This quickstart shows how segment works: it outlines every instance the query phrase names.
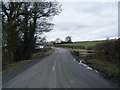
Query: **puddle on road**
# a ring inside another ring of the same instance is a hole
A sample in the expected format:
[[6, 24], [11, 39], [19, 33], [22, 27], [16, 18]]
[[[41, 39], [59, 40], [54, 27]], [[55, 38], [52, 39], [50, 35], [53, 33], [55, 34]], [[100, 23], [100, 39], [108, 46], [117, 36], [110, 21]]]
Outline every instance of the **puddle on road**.
[[98, 71], [90, 67], [86, 64], [83, 63], [83, 60], [77, 61], [79, 60], [74, 59], [74, 61], [75, 61], [79, 64], [83, 66], [87, 69], [95, 71], [96, 73], [100, 73]]
[[94, 70], [90, 67], [85, 68], [87, 69]]

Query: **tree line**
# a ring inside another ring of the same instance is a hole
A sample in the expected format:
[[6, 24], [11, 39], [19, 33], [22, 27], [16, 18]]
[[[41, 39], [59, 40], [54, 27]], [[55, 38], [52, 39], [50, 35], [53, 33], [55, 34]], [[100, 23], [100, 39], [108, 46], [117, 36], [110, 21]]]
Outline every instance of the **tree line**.
[[53, 41], [55, 44], [64, 44], [73, 43], [71, 37], [72, 36], [67, 36], [66, 38], [65, 36], [65, 41], [61, 40], [63, 39], [57, 38]]
[[44, 32], [48, 32], [51, 30], [52, 30], [54, 24], [52, 22], [51, 24], [51, 19], [56, 15], [58, 15], [61, 11], [61, 4], [57, 2], [2, 2], [2, 13], [1, 11], [2, 17], [2, 44], [3, 62], [3, 66], [7, 65], [6, 64], [14, 62], [14, 61], [25, 60], [30, 58], [35, 49], [35, 46], [37, 38], [39, 38], [40, 34], [41, 34]]

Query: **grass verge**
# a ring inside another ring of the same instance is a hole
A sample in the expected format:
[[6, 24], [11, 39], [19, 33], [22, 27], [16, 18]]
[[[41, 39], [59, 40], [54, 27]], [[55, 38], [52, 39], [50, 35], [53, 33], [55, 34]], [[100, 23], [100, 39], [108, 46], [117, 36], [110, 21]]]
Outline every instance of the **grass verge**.
[[[81, 59], [85, 60], [84, 61], [84, 63], [85, 63], [89, 66], [98, 71], [106, 78], [109, 80], [110, 80], [116, 83], [120, 83], [120, 66], [118, 64], [114, 64], [110, 62], [96, 58], [95, 56], [94, 58], [94, 54], [87, 53], [88, 51], [87, 50], [83, 50], [79, 49], [78, 50], [74, 49], [70, 49], [70, 50], [73, 55], [73, 56], [77, 58], [76, 60], [79, 61]], [[78, 54], [75, 53], [78, 52], [80, 53]], [[80, 54], [81, 53], [83, 52], [83, 54]], [[85, 53], [86, 51], [86, 55]]]
[[120, 66], [119, 68], [118, 64], [114, 64], [110, 62], [101, 60], [96, 58], [91, 59], [85, 60], [86, 64], [95, 69], [102, 73], [104, 77], [105, 76], [107, 79], [115, 81], [120, 82]]
[[20, 61], [14, 62], [10, 64], [8, 64], [6, 69], [1, 72], [4, 74], [8, 73], [14, 70], [27, 63], [31, 61], [32, 60], [23, 60], [25, 61]]
[[37, 58], [47, 55], [53, 52], [53, 50], [51, 49], [49, 49], [43, 52], [38, 52], [33, 54], [30, 60], [26, 60], [14, 62], [10, 64], [8, 64], [6, 69], [1, 72], [4, 74], [6, 74], [17, 69], [18, 68], [22, 67], [24, 65], [29, 63]]
[[49, 49], [44, 51], [38, 52], [33, 54], [31, 58], [33, 59], [36, 58], [47, 55], [53, 52], [53, 49]]

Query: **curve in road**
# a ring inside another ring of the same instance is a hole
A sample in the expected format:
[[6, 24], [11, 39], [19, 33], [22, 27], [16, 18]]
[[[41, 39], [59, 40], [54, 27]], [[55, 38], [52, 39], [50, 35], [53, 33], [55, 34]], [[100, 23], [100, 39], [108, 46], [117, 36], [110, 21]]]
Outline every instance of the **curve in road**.
[[87, 69], [82, 65], [79, 64], [74, 61], [74, 57], [71, 54], [67, 49], [57, 48], [52, 48], [54, 49], [54, 53], [53, 53], [36, 64], [32, 65], [31, 67], [27, 69], [23, 72], [19, 74], [10, 80], [3, 84], [3, 88], [112, 88], [112, 84], [97, 73], [94, 72], [94, 71]]

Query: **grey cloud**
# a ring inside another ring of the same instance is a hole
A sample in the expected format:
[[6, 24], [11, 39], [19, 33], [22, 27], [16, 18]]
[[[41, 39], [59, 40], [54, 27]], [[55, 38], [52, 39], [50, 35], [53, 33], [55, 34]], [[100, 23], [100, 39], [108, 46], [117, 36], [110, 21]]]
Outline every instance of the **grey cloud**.
[[64, 38], [68, 35], [72, 36], [73, 41], [81, 41], [88, 40], [105, 39], [107, 37], [113, 38], [117, 37], [118, 29], [118, 18], [117, 3], [93, 3], [87, 3], [75, 2], [70, 3], [64, 2], [63, 5], [63, 11], [60, 15], [55, 17], [53, 21], [55, 24], [53, 31], [49, 32], [50, 33], [45, 33], [45, 34], [49, 41], [50, 40], [54, 40], [59, 37], [60, 38], [64, 40]]
[[70, 31], [71, 30], [75, 30], [83, 28], [86, 28], [90, 26], [87, 26], [74, 23], [61, 23], [63, 24], [58, 24], [54, 26], [58, 29], [59, 27], [59, 29], [64, 31], [65, 30]]

